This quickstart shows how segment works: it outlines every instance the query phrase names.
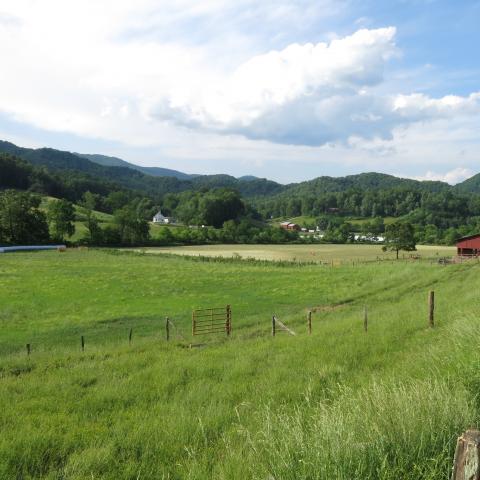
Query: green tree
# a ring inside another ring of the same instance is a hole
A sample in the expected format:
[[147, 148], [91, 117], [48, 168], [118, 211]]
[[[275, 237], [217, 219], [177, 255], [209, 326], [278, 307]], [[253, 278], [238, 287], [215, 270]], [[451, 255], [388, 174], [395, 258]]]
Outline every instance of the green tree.
[[24, 192], [20, 192], [12, 190], [7, 190], [0, 193], [0, 242], [10, 244], [20, 244], [43, 243], [49, 241], [49, 235], [48, 226], [45, 215], [39, 208], [40, 204], [40, 198], [34, 195]]
[[54, 200], [49, 203], [47, 209], [47, 217], [54, 239], [62, 242], [66, 236], [71, 237], [75, 232], [75, 227], [74, 223], [75, 219], [75, 210], [73, 204], [66, 200], [63, 199], [59, 200]]
[[447, 245], [454, 245], [457, 240], [461, 236], [455, 228], [450, 228], [448, 229], [447, 229], [444, 235], [444, 243]]
[[210, 191], [202, 196], [198, 204], [199, 214], [203, 224], [213, 226], [216, 228], [220, 228], [225, 221], [236, 219], [245, 212], [245, 207], [238, 192], [225, 189], [219, 189]]
[[108, 195], [106, 202], [111, 211], [119, 210], [128, 204], [130, 200], [130, 196], [128, 192], [124, 191], [111, 191]]
[[382, 247], [383, 251], [395, 251], [397, 260], [399, 257], [399, 251], [403, 250], [406, 251], [416, 251], [415, 235], [414, 228], [412, 224], [404, 222], [396, 222], [386, 226], [385, 233], [385, 245]]
[[175, 237], [170, 228], [168, 227], [161, 227], [156, 239], [161, 245], [170, 245], [174, 243], [175, 241]]
[[[296, 198], [291, 198], [288, 202], [286, 211], [286, 215], [289, 217], [294, 217], [298, 216], [302, 214], [302, 204], [300, 199]], [[307, 213], [307, 210], [304, 211]]]
[[99, 196], [94, 194], [87, 190], [84, 195], [81, 204], [84, 210], [86, 219], [84, 223], [88, 231], [88, 243], [97, 245], [102, 243], [102, 230], [99, 223], [94, 211]]
[[145, 220], [139, 217], [134, 206], [128, 205], [114, 212], [114, 223], [118, 231], [120, 240], [122, 244], [131, 244], [129, 245], [146, 243], [149, 239], [150, 236], [149, 231], [149, 223]]

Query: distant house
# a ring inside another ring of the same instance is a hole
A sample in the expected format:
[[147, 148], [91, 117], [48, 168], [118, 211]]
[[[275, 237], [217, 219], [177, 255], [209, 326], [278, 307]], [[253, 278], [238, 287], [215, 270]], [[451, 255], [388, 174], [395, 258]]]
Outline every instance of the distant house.
[[169, 224], [173, 223], [173, 219], [171, 217], [167, 217], [162, 214], [160, 210], [153, 218], [153, 223], [165, 224]]
[[383, 243], [385, 239], [383, 236], [371, 235], [364, 235], [356, 234], [355, 233], [354, 238], [355, 241], [364, 242]]
[[301, 230], [301, 228], [298, 224], [287, 222], [282, 222], [280, 225], [280, 227], [286, 230], [299, 231]]
[[473, 235], [461, 238], [457, 242], [457, 254], [460, 256], [480, 256], [480, 234], [475, 234], [477, 235]]

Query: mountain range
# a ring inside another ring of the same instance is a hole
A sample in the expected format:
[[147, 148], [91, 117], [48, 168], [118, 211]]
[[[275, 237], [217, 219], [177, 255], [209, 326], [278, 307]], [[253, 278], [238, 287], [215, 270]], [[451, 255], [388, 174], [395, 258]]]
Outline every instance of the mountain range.
[[372, 190], [395, 188], [407, 188], [435, 192], [451, 189], [460, 193], [480, 193], [480, 173], [454, 186], [438, 181], [423, 181], [401, 178], [386, 174], [372, 172], [342, 177], [323, 176], [303, 182], [283, 185], [268, 179], [251, 176], [245, 176], [238, 178], [225, 174], [209, 175], [189, 174], [165, 168], [139, 166], [116, 157], [94, 154], [83, 154], [47, 148], [32, 149], [20, 147], [6, 141], [0, 141], [0, 152], [14, 155], [34, 165], [45, 167], [53, 171], [75, 171], [97, 178], [116, 183], [123, 187], [156, 195], [208, 188], [224, 187], [238, 189], [243, 196], [270, 196], [285, 193], [289, 195], [301, 194], [316, 195], [321, 193], [345, 191], [354, 188]]

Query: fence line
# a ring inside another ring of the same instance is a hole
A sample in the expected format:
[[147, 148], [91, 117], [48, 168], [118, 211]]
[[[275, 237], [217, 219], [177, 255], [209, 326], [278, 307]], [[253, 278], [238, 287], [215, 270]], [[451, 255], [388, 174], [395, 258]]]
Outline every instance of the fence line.
[[168, 320], [168, 321], [170, 324], [175, 330], [175, 331], [180, 338], [186, 342], [187, 340], [182, 334], [175, 324], [169, 319]]
[[[197, 310], [203, 313], [198, 318], [193, 310], [192, 315], [193, 319], [192, 336], [207, 334], [225, 333], [231, 335], [232, 319], [232, 312], [229, 304], [225, 307]], [[287, 326], [274, 314], [271, 320], [271, 335], [275, 337], [278, 332], [285, 332], [293, 336], [297, 336], [296, 332]], [[187, 343], [188, 339], [167, 315], [165, 318], [165, 330], [166, 340], [170, 342], [173, 327], [176, 336]], [[434, 328], [435, 324], [435, 290], [428, 291], [428, 327]], [[363, 330], [368, 334], [369, 324], [369, 308], [364, 304], [363, 313]], [[309, 309], [307, 312], [307, 334], [312, 335], [312, 315], [316, 309]], [[81, 351], [85, 353], [86, 343], [86, 339], [85, 335], [80, 335], [80, 342]], [[25, 344], [27, 356], [31, 356], [33, 352], [33, 344], [30, 342]], [[128, 344], [131, 345], [133, 341], [133, 326], [128, 329]], [[224, 313], [220, 314], [215, 312], [223, 309]], [[206, 315], [203, 312], [211, 312]]]
[[277, 323], [280, 328], [294, 336], [296, 336], [296, 333], [283, 324], [280, 320], [277, 319], [275, 315], [273, 315], [272, 318], [272, 336], [275, 336], [276, 332], [276, 324], [277, 326]]

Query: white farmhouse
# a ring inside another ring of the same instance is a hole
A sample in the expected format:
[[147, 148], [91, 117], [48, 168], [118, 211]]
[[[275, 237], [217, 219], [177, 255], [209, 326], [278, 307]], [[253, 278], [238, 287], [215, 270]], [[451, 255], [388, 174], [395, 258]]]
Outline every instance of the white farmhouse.
[[172, 223], [172, 218], [164, 216], [161, 212], [160, 210], [153, 218], [153, 223], [168, 224]]

